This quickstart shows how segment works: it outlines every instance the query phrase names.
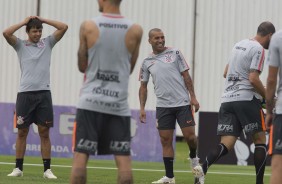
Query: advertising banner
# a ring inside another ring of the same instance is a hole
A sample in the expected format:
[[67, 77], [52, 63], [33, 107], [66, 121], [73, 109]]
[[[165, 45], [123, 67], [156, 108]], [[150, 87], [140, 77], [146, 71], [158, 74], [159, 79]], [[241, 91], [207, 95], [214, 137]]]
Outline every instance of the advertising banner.
[[[155, 111], [147, 111], [147, 121], [145, 125], [139, 122], [139, 110], [132, 110], [131, 123], [131, 128], [132, 140], [131, 149], [132, 159], [138, 161], [155, 161], [162, 162], [162, 150], [158, 132], [156, 128], [156, 118]], [[54, 127], [50, 129], [50, 136], [52, 147], [51, 146], [52, 157], [73, 157], [72, 148], [72, 135], [75, 118], [76, 108], [68, 106], [54, 106]], [[17, 134], [17, 128], [14, 129], [13, 120], [15, 104], [7, 103], [0, 103], [0, 122], [1, 126], [0, 133], [0, 155], [15, 155], [15, 145]], [[30, 128], [27, 140], [26, 151], [25, 155], [32, 156], [41, 156], [40, 149], [40, 140], [37, 127], [34, 123]], [[108, 159], [113, 157], [111, 156], [95, 156], [95, 158], [102, 159]]]

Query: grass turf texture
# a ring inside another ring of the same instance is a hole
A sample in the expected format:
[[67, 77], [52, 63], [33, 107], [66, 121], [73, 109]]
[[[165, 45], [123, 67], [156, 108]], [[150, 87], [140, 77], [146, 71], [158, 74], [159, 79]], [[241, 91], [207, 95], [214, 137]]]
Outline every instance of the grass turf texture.
[[[6, 177], [13, 170], [15, 157], [13, 156], [0, 155], [0, 184], [39, 184], [43, 183], [54, 184], [65, 184], [69, 183], [69, 180], [72, 162], [72, 158], [52, 158], [52, 170], [59, 179], [53, 180], [43, 179], [43, 169], [41, 157], [25, 157], [24, 172], [24, 177]], [[254, 166], [214, 165], [209, 170], [205, 184], [248, 184], [255, 183], [255, 170]], [[115, 184], [117, 175], [116, 176], [115, 162], [111, 160], [95, 160], [91, 159], [88, 164], [87, 177], [88, 184]], [[133, 166], [134, 184], [148, 184], [160, 178], [164, 175], [164, 168], [163, 163], [149, 162], [141, 162], [133, 161]], [[187, 159], [188, 149], [185, 142], [177, 142], [176, 147], [176, 151], [174, 167], [176, 182], [178, 184], [193, 184], [194, 179], [190, 169], [190, 163]], [[266, 167], [264, 184], [269, 184], [270, 167]], [[5, 164], [10, 163], [12, 164]]]

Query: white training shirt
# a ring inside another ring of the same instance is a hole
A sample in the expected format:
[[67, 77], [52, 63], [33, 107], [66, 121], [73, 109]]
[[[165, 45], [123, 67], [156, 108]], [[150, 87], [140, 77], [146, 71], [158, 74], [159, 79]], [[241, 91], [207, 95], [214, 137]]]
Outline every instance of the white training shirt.
[[239, 101], [251, 101], [254, 96], [261, 100], [261, 96], [256, 92], [254, 88], [251, 84], [249, 80], [249, 74], [252, 69], [262, 72], [264, 64], [265, 52], [264, 48], [260, 44], [260, 43], [255, 40], [251, 39], [245, 39], [235, 44], [232, 50], [230, 58], [228, 63], [229, 65], [227, 74], [225, 82], [224, 92], [221, 98], [222, 103], [228, 102]]

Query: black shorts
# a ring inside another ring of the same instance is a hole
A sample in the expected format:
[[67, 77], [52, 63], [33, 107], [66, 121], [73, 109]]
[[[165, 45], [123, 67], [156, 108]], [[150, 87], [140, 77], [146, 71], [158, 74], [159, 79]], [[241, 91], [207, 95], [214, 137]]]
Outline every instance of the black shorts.
[[249, 101], [238, 101], [223, 103], [221, 105], [219, 113], [219, 117], [217, 130], [217, 134], [220, 135], [229, 135], [239, 137], [243, 129], [246, 134], [248, 134], [253, 135], [254, 133], [264, 131], [266, 130], [264, 119], [264, 114], [262, 109], [260, 100], [255, 98], [253, 100]]
[[274, 118], [273, 125], [271, 128], [270, 134], [269, 147], [269, 153], [270, 155], [274, 154], [278, 154], [282, 155], [282, 115], [280, 114], [276, 114]]
[[160, 130], [168, 130], [175, 129], [176, 121], [176, 119], [179, 125], [181, 129], [182, 128], [183, 128], [191, 126], [195, 126], [195, 120], [194, 122], [193, 112], [190, 105], [186, 105], [188, 106], [173, 107], [167, 108], [161, 107], [157, 107], [156, 110], [157, 128]]
[[17, 94], [16, 109], [16, 127], [20, 129], [21, 128], [25, 128], [29, 127], [32, 123], [39, 124], [43, 126], [49, 127], [53, 127], [53, 109], [52, 102], [51, 93], [52, 92], [44, 90], [46, 91], [38, 91], [22, 92]]
[[120, 116], [108, 114], [101, 113], [93, 111], [85, 110], [81, 109], [77, 109], [76, 120], [76, 125], [74, 135], [74, 151], [94, 155], [106, 155], [110, 154], [119, 155], [130, 155], [130, 143], [131, 139], [130, 128], [130, 117], [126, 116]]

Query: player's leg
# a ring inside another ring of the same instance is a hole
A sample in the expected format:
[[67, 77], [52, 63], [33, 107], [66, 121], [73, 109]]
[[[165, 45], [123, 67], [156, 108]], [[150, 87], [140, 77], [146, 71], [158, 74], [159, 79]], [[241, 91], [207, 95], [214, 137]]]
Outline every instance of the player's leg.
[[118, 169], [118, 174], [117, 183], [120, 184], [133, 184], [132, 166], [131, 165], [131, 156], [127, 155], [115, 155], [115, 159], [116, 165]]
[[35, 110], [36, 117], [35, 122], [37, 125], [41, 143], [41, 152], [44, 168], [44, 172], [43, 177], [45, 178], [52, 179], [56, 179], [57, 177], [52, 173], [51, 168], [51, 143], [49, 134], [51, 126], [52, 128], [53, 126], [53, 108], [52, 103], [51, 92], [49, 91], [39, 91], [34, 94], [35, 95], [37, 99], [37, 103], [38, 103]]
[[157, 107], [156, 118], [157, 116], [157, 126], [159, 134], [162, 147], [162, 151], [163, 160], [165, 168], [165, 177], [164, 177], [157, 181], [151, 182], [154, 183], [159, 183], [163, 182], [163, 183], [167, 182], [174, 183], [174, 171], [173, 167], [174, 161], [173, 137], [176, 121], [175, 109], [173, 108], [161, 108]]
[[70, 183], [73, 184], [86, 184], [87, 178], [87, 170], [86, 168], [89, 156], [89, 155], [85, 153], [75, 152], [74, 153], [73, 162], [71, 172]]
[[270, 184], [281, 184], [282, 182], [282, 148], [282, 123], [282, 115], [280, 114], [276, 114], [274, 120], [273, 119], [273, 124], [271, 128], [270, 134], [269, 149], [269, 153], [272, 157], [271, 164], [271, 172], [272, 172], [270, 180]]
[[14, 124], [17, 129], [18, 127], [18, 132], [16, 140], [16, 164], [15, 168], [12, 173], [11, 173], [7, 176], [23, 176], [23, 165], [24, 157], [26, 149], [26, 141], [29, 131], [29, 127], [32, 122], [33, 114], [33, 100], [31, 95], [30, 94], [22, 93], [18, 93], [17, 96], [16, 107], [16, 111], [14, 115]]
[[70, 184], [85, 184], [87, 180], [87, 168], [86, 168], [89, 157], [89, 155], [93, 155], [97, 153], [98, 136], [98, 132], [101, 132], [99, 124], [105, 123], [106, 121], [102, 122], [101, 117], [100, 119], [101, 114], [93, 111], [85, 110], [81, 109], [77, 109], [76, 118], [76, 127], [73, 134], [73, 138], [74, 142], [73, 143], [74, 151], [73, 162], [70, 179]]
[[262, 111], [261, 103], [259, 99], [253, 98], [253, 100], [248, 103], [244, 104], [245, 111], [248, 113], [245, 115], [244, 124], [241, 125], [245, 128], [244, 129], [245, 133], [248, 134], [252, 135], [252, 139], [254, 144], [255, 144], [254, 157], [254, 163], [256, 170], [256, 183], [259, 184], [263, 184], [263, 182], [265, 167], [267, 154], [266, 141], [266, 137], [265, 133], [266, 127], [265, 128], [263, 109]]
[[272, 173], [271, 172], [270, 184], [281, 184], [282, 182], [282, 155], [280, 154], [276, 154], [272, 156], [271, 165], [271, 171]]
[[256, 170], [256, 183], [259, 184], [263, 184], [263, 180], [265, 168], [267, 154], [266, 139], [265, 132], [258, 132], [253, 135], [253, 141], [255, 145], [254, 156], [254, 163]]
[[114, 154], [116, 165], [118, 170], [117, 175], [117, 184], [133, 184], [133, 179], [130, 152], [131, 154], [130, 145], [131, 141], [130, 124], [131, 124], [129, 116], [125, 116], [107, 115], [103, 114], [105, 122], [103, 122], [103, 126], [104, 126], [101, 138], [101, 146], [98, 147], [98, 154]]

